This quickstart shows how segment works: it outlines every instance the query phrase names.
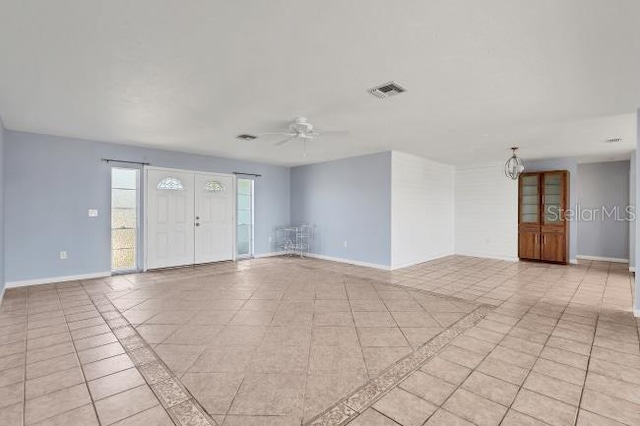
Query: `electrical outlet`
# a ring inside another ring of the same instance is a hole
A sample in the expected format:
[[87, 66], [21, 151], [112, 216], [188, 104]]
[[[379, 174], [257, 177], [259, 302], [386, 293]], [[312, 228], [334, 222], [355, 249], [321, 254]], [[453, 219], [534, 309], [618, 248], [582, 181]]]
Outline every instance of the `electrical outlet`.
[[348, 243], [345, 239], [345, 241], [343, 241], [343, 245], [345, 249], [346, 248], [348, 247]]
[[98, 210], [96, 209], [89, 209], [88, 212], [88, 216], [91, 217], [98, 217]]
[[65, 251], [60, 251], [60, 259], [62, 260], [66, 260], [67, 258], [67, 252]]

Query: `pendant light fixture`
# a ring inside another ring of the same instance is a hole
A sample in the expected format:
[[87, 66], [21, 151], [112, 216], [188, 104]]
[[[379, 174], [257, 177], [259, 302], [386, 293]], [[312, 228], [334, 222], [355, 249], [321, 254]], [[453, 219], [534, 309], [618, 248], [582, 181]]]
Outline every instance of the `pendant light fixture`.
[[516, 152], [518, 149], [518, 147], [510, 147], [513, 153], [511, 157], [507, 160], [505, 164], [504, 169], [505, 176], [513, 180], [517, 180], [524, 170], [524, 166], [521, 159], [517, 157]]

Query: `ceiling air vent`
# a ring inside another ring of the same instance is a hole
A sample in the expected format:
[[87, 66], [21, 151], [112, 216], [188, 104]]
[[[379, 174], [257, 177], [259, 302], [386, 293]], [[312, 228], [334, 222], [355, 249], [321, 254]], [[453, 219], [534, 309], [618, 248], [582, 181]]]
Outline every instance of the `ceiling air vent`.
[[383, 99], [398, 95], [406, 91], [406, 89], [394, 81], [389, 82], [384, 84], [373, 88], [368, 90], [368, 92], [377, 97]]
[[237, 136], [236, 137], [236, 138], [241, 140], [250, 141], [257, 139], [257, 136], [250, 134], [241, 134]]

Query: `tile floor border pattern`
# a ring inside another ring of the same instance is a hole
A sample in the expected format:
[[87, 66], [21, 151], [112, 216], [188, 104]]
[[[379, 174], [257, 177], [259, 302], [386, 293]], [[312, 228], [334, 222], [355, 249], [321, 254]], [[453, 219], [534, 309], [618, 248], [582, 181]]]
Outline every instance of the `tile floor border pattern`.
[[[578, 344], [583, 341], [582, 336], [574, 335], [579, 332], [585, 334], [588, 332], [580, 330], [587, 325], [591, 327], [590, 349], [586, 366], [580, 367], [583, 370], [590, 370], [591, 358], [594, 357], [594, 360], [603, 359], [607, 360], [615, 353], [610, 351], [611, 355], [603, 354], [592, 356], [591, 352], [595, 349], [594, 334], [596, 338], [604, 338], [615, 339], [602, 341], [599, 347], [611, 348], [611, 344], [621, 340], [618, 329], [614, 334], [611, 328], [616, 324], [621, 324], [629, 321], [623, 321], [618, 311], [618, 305], [622, 306], [616, 296], [625, 300], [625, 309], [632, 289], [627, 288], [628, 291], [621, 295], [616, 293], [614, 285], [613, 290], [608, 290], [611, 285], [606, 278], [607, 274], [603, 275], [595, 267], [596, 277], [592, 276], [591, 279], [584, 279], [586, 275], [582, 274], [577, 281], [573, 276], [557, 289], [555, 286], [556, 279], [558, 274], [553, 274], [553, 276], [543, 279], [542, 283], [537, 284], [532, 288], [525, 287], [516, 292], [517, 297], [508, 299], [503, 305], [492, 312], [496, 313], [497, 317], [491, 320], [500, 322], [507, 325], [498, 326], [502, 330], [494, 330], [497, 325], [494, 321], [490, 327], [488, 324], [478, 330], [491, 330], [499, 332], [499, 334], [524, 338], [521, 333], [513, 333], [506, 330], [506, 326], [513, 329], [512, 331], [518, 330], [522, 331], [521, 327], [525, 330], [532, 330], [532, 326], [536, 326], [536, 330], [540, 332], [538, 337], [543, 337], [542, 334], [547, 334], [547, 339], [552, 333], [555, 337], [555, 330], [564, 331], [562, 334], [558, 333], [558, 336], [570, 339], [566, 342], [574, 341]], [[63, 286], [54, 286], [59, 298], [62, 303], [62, 309], [66, 311], [68, 308], [70, 312], [64, 312], [65, 320], [69, 325], [74, 323], [69, 321], [78, 321], [83, 319], [80, 317], [92, 317], [94, 316], [85, 314], [89, 305], [95, 308], [95, 303], [101, 304], [109, 301], [104, 297], [109, 297], [110, 293], [102, 285], [106, 284], [112, 290], [117, 292], [117, 287], [112, 287], [110, 283], [99, 283], [95, 286], [88, 283], [77, 283], [81, 287], [85, 287], [82, 291], [86, 298], [86, 302], [82, 304], [82, 300], [78, 300], [80, 295], [79, 292], [66, 291], [72, 289], [68, 283]], [[126, 320], [120, 321], [117, 310], [113, 305], [109, 307], [109, 303], [104, 303], [103, 311], [105, 312], [100, 315], [98, 309], [95, 310], [96, 316], [102, 316], [105, 322], [110, 321], [110, 328], [113, 341], [119, 340], [115, 335], [118, 330], [123, 329], [122, 333], [123, 335], [119, 341], [124, 342], [130, 337], [132, 341], [130, 346], [133, 348], [138, 344], [144, 345], [146, 342], [140, 338], [138, 342], [133, 342], [135, 335], [126, 336], [127, 331], [124, 330], [124, 326], [129, 322]], [[41, 326], [43, 322], [42, 316], [49, 318], [53, 318], [49, 313], [51, 303], [47, 303], [46, 309], [42, 309], [42, 304], [46, 299], [43, 297], [37, 297], [36, 304], [38, 304], [38, 309], [30, 310], [30, 305], [31, 297], [27, 297], [25, 303], [25, 308], [28, 314], [38, 318], [34, 321]], [[386, 416], [386, 418], [394, 418], [393, 414], [384, 409], [388, 408], [389, 404], [383, 407], [380, 402], [393, 399], [388, 392], [372, 407], [366, 410], [358, 417], [356, 421], [362, 424], [360, 418], [371, 420], [371, 417], [366, 416], [367, 413], [381, 413], [374, 416]], [[580, 404], [580, 413], [586, 413], [589, 411], [596, 413], [603, 410], [597, 410], [594, 406], [593, 397], [586, 405], [582, 404], [582, 393], [589, 392], [593, 395], [593, 382], [590, 391], [587, 390], [586, 379], [581, 382], [582, 391], [579, 400], [571, 404]], [[520, 424], [525, 424], [525, 418], [516, 411], [517, 407], [513, 408], [510, 404], [506, 404], [490, 397], [488, 398], [503, 405], [509, 409], [505, 421], [513, 421], [515, 417], [509, 414], [515, 414], [519, 416]], [[552, 393], [541, 391], [539, 382], [536, 390], [530, 392], [531, 387], [528, 388], [522, 384], [523, 378], [518, 385], [516, 382], [516, 386], [520, 386], [527, 395], [536, 395], [536, 392], [541, 392], [540, 395], [546, 395], [556, 399], [563, 400], [562, 398], [557, 398], [557, 393]], [[618, 352], [622, 357], [620, 364], [630, 364], [629, 356], [624, 353], [637, 353], [637, 350], [630, 350], [628, 345], [618, 349], [622, 352]], [[554, 357], [545, 357], [540, 354], [540, 349], [530, 348], [527, 350], [523, 349], [518, 349], [526, 353], [531, 353], [536, 357], [554, 360]], [[491, 343], [494, 347], [498, 344], [502, 345], [502, 341], [498, 342], [492, 336], [488, 336], [486, 340], [478, 336], [474, 336], [484, 341], [483, 346], [487, 346], [487, 342]], [[368, 280], [378, 281], [377, 278], [382, 278], [372, 273], [368, 273], [364, 270], [363, 275], [366, 275]], [[423, 293], [434, 293], [421, 287], [414, 288], [411, 286], [407, 286], [411, 289]], [[386, 286], [392, 287], [407, 288], [402, 284], [392, 284], [382, 281], [381, 283]], [[616, 416], [610, 416], [614, 412], [604, 410], [605, 415], [611, 418], [619, 418]], [[470, 303], [477, 307], [479, 302], [482, 298], [477, 301], [471, 302], [465, 299], [465, 303]], [[476, 352], [485, 357], [485, 348], [481, 348]], [[513, 348], [513, 342], [507, 344], [505, 339], [504, 347], [509, 348]], [[447, 296], [439, 293], [434, 294], [439, 298], [447, 298]], [[466, 334], [480, 325], [476, 325], [469, 330], [464, 332], [461, 338]], [[361, 278], [359, 275], [347, 274], [343, 271], [340, 271], [342, 274]], [[535, 324], [541, 324], [546, 328], [542, 330], [537, 330], [538, 325]], [[621, 392], [629, 392], [629, 387], [621, 388]], [[10, 325], [19, 322], [15, 321], [6, 321], [5, 323]], [[432, 360], [438, 359], [442, 353], [441, 350]], [[12, 319], [13, 313], [8, 316], [3, 318], [3, 320]], [[555, 344], [549, 346], [552, 348], [564, 348]], [[152, 394], [152, 396], [157, 404], [161, 401]], [[640, 322], [633, 321], [633, 325], [640, 327]], [[488, 375], [501, 378], [489, 372], [483, 371]], [[158, 411], [167, 412], [165, 409], [158, 406]], [[457, 347], [467, 348], [467, 346], [461, 343]], [[523, 368], [531, 373], [531, 366]], [[600, 366], [595, 372], [603, 373]], [[610, 377], [617, 378], [618, 371]], [[127, 358], [134, 358], [128, 351]], [[443, 407], [439, 412], [442, 413], [447, 413]], [[485, 293], [492, 289], [482, 288]], [[551, 322], [555, 324], [554, 328], [548, 329], [552, 324]], [[433, 402], [438, 406], [443, 405], [439, 402]], [[507, 321], [499, 321], [500, 316]], [[456, 345], [456, 337], [451, 344]], [[573, 338], [571, 335], [567, 336], [567, 333], [574, 333]], [[63, 290], [65, 295], [65, 300], [62, 299]], [[466, 418], [463, 414], [455, 413], [462, 417]], [[41, 296], [44, 293], [39, 293], [33, 295]], [[49, 290], [41, 286], [40, 290]], [[538, 346], [543, 345], [537, 339]], [[606, 424], [603, 418], [600, 424]], [[74, 320], [67, 317], [76, 316]], [[478, 395], [483, 395], [487, 398], [486, 394], [478, 393]], [[93, 304], [90, 297], [96, 300]], [[505, 365], [509, 365], [510, 361], [507, 360]], [[421, 395], [414, 392], [413, 394], [422, 397]], [[84, 308], [78, 310], [81, 304]], [[601, 325], [604, 327], [601, 335]], [[636, 328], [635, 335], [640, 329]], [[462, 385], [460, 385], [461, 391], [464, 390]], [[549, 375], [549, 371], [542, 373]], [[611, 309], [614, 311], [610, 312], [606, 309]], [[25, 322], [25, 327], [30, 328]], [[533, 419], [527, 418], [532, 423]], [[512, 364], [521, 365], [518, 362]], [[568, 362], [563, 364], [572, 365]], [[566, 309], [570, 309], [570, 311], [565, 312]], [[557, 290], [550, 290], [555, 287]], [[417, 373], [410, 373], [410, 376]], [[491, 314], [487, 314], [488, 319]], [[76, 347], [76, 352], [80, 349]], [[576, 352], [583, 353], [582, 350]], [[131, 368], [134, 364], [129, 364]], [[577, 424], [582, 424], [579, 420]], [[635, 343], [639, 340], [634, 339]], [[611, 408], [620, 408], [618, 407], [608, 407]], [[35, 331], [39, 329], [34, 327]], [[631, 424], [640, 424], [633, 422]], [[73, 335], [72, 330], [72, 337], [76, 339]], [[375, 379], [374, 376], [370, 381]], [[636, 400], [637, 396], [632, 399]], [[525, 317], [529, 318], [525, 321]], [[83, 380], [87, 381], [87, 377]], [[167, 419], [169, 422], [173, 420]], [[9, 423], [13, 425], [17, 423]], [[575, 330], [576, 326], [579, 329]], [[461, 364], [466, 366], [466, 363]], [[555, 375], [550, 376], [555, 378]], [[635, 412], [640, 414], [640, 411]], [[106, 330], [108, 328], [103, 326]], [[502, 348], [501, 345], [498, 349]], [[408, 392], [406, 389], [401, 388]], [[544, 346], [547, 346], [545, 342]], [[468, 387], [466, 389], [472, 389]]]
[[175, 424], [181, 426], [217, 426], [217, 424], [164, 363], [155, 353], [134, 328], [103, 293], [89, 293], [89, 297], [96, 308], [133, 362], [135, 367], [147, 382], [165, 410]]
[[[421, 288], [406, 285], [399, 283], [395, 283], [382, 280], [380, 278], [364, 276], [357, 273], [352, 273], [345, 271], [339, 271], [340, 274], [353, 279], [361, 280], [365, 279], [373, 284], [386, 286], [394, 289], [415, 292], [449, 301], [477, 307], [487, 307], [493, 309], [498, 306], [479, 301], [471, 300], [449, 294], [444, 294]], [[301, 269], [318, 270], [318, 266], [305, 265], [301, 265]], [[325, 263], [330, 261], [321, 261]], [[380, 272], [376, 270], [375, 272]]]
[[[391, 289], [408, 290], [444, 300], [475, 307], [475, 309], [428, 341], [411, 353], [400, 359], [347, 396], [338, 399], [336, 403], [303, 424], [330, 426], [345, 424], [356, 417], [395, 387], [404, 379], [424, 365], [449, 343], [463, 332], [483, 319], [495, 306], [468, 300], [452, 295], [439, 294], [425, 289], [415, 288], [408, 288], [404, 285], [387, 282], [371, 277], [362, 277], [357, 274], [340, 271], [342, 276], [360, 280], [365, 279], [370, 283], [384, 286]], [[335, 410], [348, 413], [347, 417], [340, 415], [341, 422], [315, 423], [328, 416], [335, 416]], [[111, 309], [115, 309], [123, 321], [137, 334], [135, 329], [111, 302], [107, 295], [100, 293], [100, 298], [109, 304]], [[312, 271], [317, 270], [316, 265], [296, 265], [303, 269]], [[208, 275], [227, 274], [231, 271], [209, 271]], [[159, 362], [160, 358], [151, 347], [147, 345], [147, 349]], [[180, 380], [174, 374], [170, 373], [180, 385], [186, 391]], [[205, 409], [197, 403], [195, 398], [191, 396], [202, 412], [206, 413]], [[272, 265], [265, 264], [258, 266], [267, 268]], [[349, 405], [341, 406], [347, 400]], [[146, 343], [143, 338], [138, 335], [142, 342]], [[132, 356], [135, 365], [137, 360]], [[171, 371], [165, 366], [166, 372]], [[123, 342], [125, 349], [127, 344]]]
[[487, 305], [482, 305], [424, 344], [415, 351], [401, 359], [374, 378], [340, 401], [304, 424], [310, 426], [338, 426], [345, 425], [363, 412], [390, 391], [411, 374], [415, 372], [433, 358], [437, 353], [465, 331], [475, 325], [495, 308]]
[[[591, 401], [591, 407], [584, 405], [583, 401], [585, 393], [589, 391], [587, 384], [589, 377], [587, 372], [590, 371], [590, 364], [593, 358], [592, 353], [595, 346], [595, 339], [597, 335], [597, 330], [600, 325], [601, 315], [599, 308], [597, 314], [593, 321], [594, 325], [592, 335], [588, 342], [576, 341], [575, 344], [586, 344], [590, 346], [587, 356], [587, 360], [584, 369], [584, 376], [578, 385], [580, 389], [578, 400], [574, 404], [574, 411], [572, 415], [573, 419], [567, 424], [590, 425], [606, 425], [639, 424], [635, 422], [627, 423], [627, 421], [616, 418], [617, 421], [612, 420], [617, 416], [611, 416], [610, 413], [620, 407], [615, 407], [613, 403], [604, 410], [600, 406], [600, 410], [595, 410]], [[525, 369], [526, 373], [518, 387], [517, 398], [514, 396], [509, 404], [498, 403], [504, 405], [505, 411], [499, 420], [500, 424], [504, 421], [510, 424], [526, 424], [530, 425], [555, 424], [559, 424], [554, 421], [555, 419], [537, 415], [533, 414], [526, 410], [518, 411], [522, 409], [516, 406], [523, 392], [541, 400], [545, 399], [553, 401], [557, 404], [567, 403], [556, 395], [551, 395], [547, 392], [532, 389], [525, 386], [530, 374], [536, 371], [534, 367], [538, 363], [533, 363], [530, 367]], [[445, 403], [456, 394], [452, 392], [443, 402], [436, 404], [436, 411], [430, 414], [435, 419], [437, 414], [441, 415], [434, 423], [442, 424], [438, 422], [450, 422], [446, 424], [461, 424], [460, 422], [467, 424], [474, 419], [462, 415], [463, 419], [445, 411], [449, 409]], [[358, 418], [367, 419], [366, 421], [373, 421], [379, 419], [387, 419], [387, 422], [395, 424], [400, 422], [393, 414], [385, 413], [385, 410], [375, 406], [373, 406], [362, 413]], [[558, 329], [562, 331], [561, 324], [561, 318], [563, 318], [567, 309], [572, 305], [568, 300], [557, 314], [551, 331], [547, 333], [547, 337], [544, 342], [540, 344], [546, 347], [548, 342]], [[540, 298], [533, 298], [536, 300], [530, 300], [531, 303], [526, 311], [517, 316], [520, 320], [509, 328], [515, 328], [524, 320], [523, 318], [535, 309], [541, 301]], [[493, 346], [499, 348], [503, 340], [507, 338], [508, 333], [502, 333], [505, 337], [499, 341], [493, 343]], [[456, 391], [463, 391], [473, 395], [473, 391], [469, 391], [459, 384]], [[541, 373], [551, 380], [555, 379], [552, 373], [546, 372]], [[401, 389], [416, 398], [421, 398], [420, 396], [405, 389]], [[578, 292], [577, 288], [570, 294], [572, 295], [568, 298], [572, 300]], [[589, 415], [594, 416], [587, 420], [580, 420], [580, 416], [586, 416]], [[538, 350], [537, 360], [546, 360]], [[600, 417], [602, 412], [608, 410], [608, 417]], [[467, 374], [468, 377], [477, 371], [475, 368], [471, 368], [471, 373]], [[551, 315], [542, 314], [542, 318], [551, 318]], [[599, 300], [598, 307], [603, 306], [603, 300]], [[637, 332], [640, 334], [640, 322], [638, 322]], [[494, 375], [493, 380], [498, 380], [496, 375], [485, 373], [490, 376]], [[482, 359], [484, 361], [490, 356], [485, 354]], [[350, 419], [349, 422], [337, 423], [341, 425], [348, 423], [355, 419]], [[530, 352], [522, 351], [522, 355], [530, 354]], [[560, 378], [560, 381], [570, 382], [561, 377]], [[366, 416], [372, 412], [377, 413], [368, 417]], [[490, 402], [497, 403], [492, 398]], [[591, 392], [596, 392], [592, 387]], [[497, 308], [496, 312], [502, 308]], [[569, 338], [570, 342], [574, 338]], [[553, 418], [553, 413], [549, 415]], [[587, 306], [583, 305], [578, 304], [578, 306]], [[432, 424], [430, 422], [423, 424]], [[368, 424], [366, 423], [357, 423], [360, 424]], [[487, 339], [487, 343], [491, 339]], [[640, 411], [635, 412], [640, 414]], [[517, 364], [512, 362], [510, 364]], [[511, 316], [509, 314], [504, 315]], [[568, 361], [566, 364], [569, 365]], [[620, 422], [625, 421], [625, 423]]]

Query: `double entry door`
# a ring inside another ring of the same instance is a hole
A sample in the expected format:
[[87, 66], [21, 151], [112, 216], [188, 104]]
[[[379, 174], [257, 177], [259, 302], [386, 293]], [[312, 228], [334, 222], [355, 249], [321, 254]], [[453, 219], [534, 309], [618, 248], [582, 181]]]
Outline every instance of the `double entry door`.
[[163, 268], [228, 260], [234, 259], [235, 185], [234, 175], [230, 175], [148, 167], [145, 171], [146, 175], [146, 224], [145, 228], [146, 256], [145, 269]]

